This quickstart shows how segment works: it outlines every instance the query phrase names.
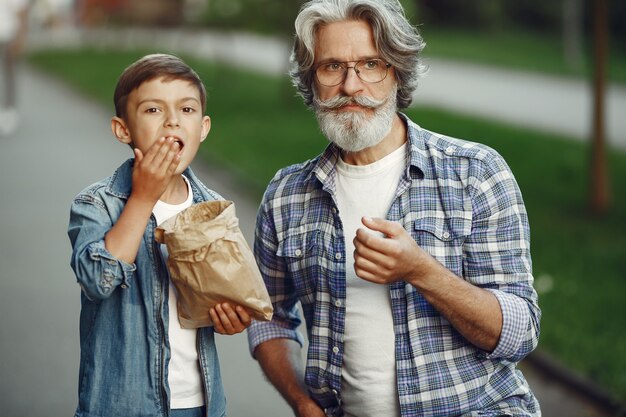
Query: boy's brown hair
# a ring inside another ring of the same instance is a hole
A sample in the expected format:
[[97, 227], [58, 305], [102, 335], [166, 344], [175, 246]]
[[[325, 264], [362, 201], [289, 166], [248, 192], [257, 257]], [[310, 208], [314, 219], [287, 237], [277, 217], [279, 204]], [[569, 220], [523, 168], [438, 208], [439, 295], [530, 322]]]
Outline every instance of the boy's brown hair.
[[116, 116], [121, 118], [125, 118], [127, 109], [126, 107], [129, 94], [143, 83], [159, 77], [164, 77], [165, 80], [185, 80], [190, 82], [198, 89], [203, 112], [205, 111], [206, 95], [206, 89], [197, 73], [178, 57], [167, 54], [150, 54], [141, 58], [126, 68], [121, 75], [116, 86], [114, 94], [114, 101]]

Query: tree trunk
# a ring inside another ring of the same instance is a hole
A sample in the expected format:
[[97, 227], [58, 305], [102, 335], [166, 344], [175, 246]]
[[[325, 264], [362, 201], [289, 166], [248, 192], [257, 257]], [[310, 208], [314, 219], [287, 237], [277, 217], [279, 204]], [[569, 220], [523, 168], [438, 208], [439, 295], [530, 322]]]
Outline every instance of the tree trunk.
[[605, 88], [605, 78], [608, 43], [607, 0], [593, 0], [594, 24], [594, 70], [593, 89], [594, 93], [593, 116], [593, 129], [591, 175], [591, 209], [594, 214], [599, 215], [606, 213], [610, 204], [610, 196], [605, 144], [605, 120], [604, 116]]

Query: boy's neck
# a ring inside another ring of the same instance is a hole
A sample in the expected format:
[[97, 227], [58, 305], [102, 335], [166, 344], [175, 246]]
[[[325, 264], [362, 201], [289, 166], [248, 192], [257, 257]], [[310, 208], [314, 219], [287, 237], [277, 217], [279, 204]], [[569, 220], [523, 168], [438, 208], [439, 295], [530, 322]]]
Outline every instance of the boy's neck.
[[183, 203], [187, 200], [188, 196], [188, 188], [187, 184], [182, 175], [173, 178], [168, 187], [161, 196], [159, 200], [168, 204], [174, 205]]

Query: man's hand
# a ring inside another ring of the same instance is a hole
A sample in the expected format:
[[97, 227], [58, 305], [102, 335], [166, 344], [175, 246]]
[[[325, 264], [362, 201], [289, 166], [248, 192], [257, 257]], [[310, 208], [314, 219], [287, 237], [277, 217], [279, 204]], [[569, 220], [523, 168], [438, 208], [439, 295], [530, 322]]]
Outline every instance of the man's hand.
[[361, 220], [367, 228], [387, 236], [382, 237], [370, 231], [359, 229], [354, 240], [355, 248], [355, 272], [360, 278], [379, 284], [386, 284], [401, 280], [405, 281], [419, 289], [429, 303], [443, 315], [467, 340], [483, 350], [490, 352], [496, 347], [501, 333], [503, 319], [499, 303], [494, 294], [486, 290], [473, 285], [455, 275], [447, 269], [420, 247], [400, 224], [381, 219], [374, 219], [365, 217]]
[[137, 148], [134, 149], [135, 157], [132, 179], [132, 193], [134, 198], [155, 203], [159, 199], [174, 177], [175, 171], [180, 161], [180, 145], [170, 137], [167, 138], [163, 137], [157, 140], [147, 151], [145, 155]]
[[[354, 240], [355, 250], [354, 254], [356, 275], [361, 278], [379, 284], [387, 284], [404, 279], [409, 282], [420, 275], [425, 263], [429, 263], [434, 260], [421, 248], [417, 244], [405, 229], [399, 223], [377, 218], [362, 217], [362, 222], [369, 230], [361, 228], [357, 230]], [[382, 236], [371, 231], [383, 233]]]
[[211, 318], [214, 324], [215, 330], [218, 333], [228, 335], [232, 335], [243, 332], [251, 323], [251, 317], [246, 310], [246, 309], [238, 305], [233, 308], [229, 303], [221, 303], [210, 309], [209, 312]]

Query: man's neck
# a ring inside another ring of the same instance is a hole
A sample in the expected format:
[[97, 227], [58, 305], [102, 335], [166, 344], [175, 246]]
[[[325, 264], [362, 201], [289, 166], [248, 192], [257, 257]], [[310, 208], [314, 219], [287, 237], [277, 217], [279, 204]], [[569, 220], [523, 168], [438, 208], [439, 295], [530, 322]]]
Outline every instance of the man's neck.
[[352, 165], [367, 165], [375, 162], [385, 157], [397, 149], [405, 143], [407, 139], [407, 130], [405, 122], [396, 114], [392, 122], [392, 126], [390, 132], [379, 143], [375, 145], [356, 152], [350, 152], [342, 151], [341, 157], [345, 163]]

